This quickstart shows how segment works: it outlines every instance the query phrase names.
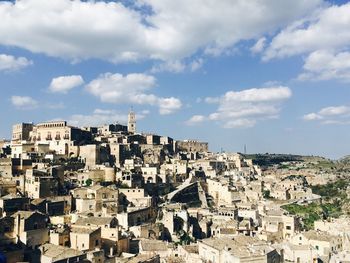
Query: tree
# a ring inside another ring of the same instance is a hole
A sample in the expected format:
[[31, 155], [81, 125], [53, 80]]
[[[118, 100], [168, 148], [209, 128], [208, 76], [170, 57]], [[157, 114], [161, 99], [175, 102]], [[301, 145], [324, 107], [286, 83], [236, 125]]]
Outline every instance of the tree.
[[90, 186], [92, 183], [93, 182], [92, 179], [88, 178], [90, 179], [87, 179], [85, 182], [86, 186]]

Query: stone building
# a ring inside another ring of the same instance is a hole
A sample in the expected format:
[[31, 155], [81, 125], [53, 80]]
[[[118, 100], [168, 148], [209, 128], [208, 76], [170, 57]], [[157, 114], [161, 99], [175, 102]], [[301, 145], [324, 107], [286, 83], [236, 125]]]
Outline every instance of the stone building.
[[51, 244], [49, 243], [41, 246], [40, 247], [41, 255], [40, 262], [43, 263], [49, 263], [70, 262], [77, 262], [82, 261], [86, 259], [86, 255], [84, 252], [74, 249], [63, 246]]
[[16, 142], [23, 141], [28, 141], [30, 137], [30, 133], [33, 129], [33, 123], [21, 123], [13, 125], [12, 130], [12, 142], [18, 141]]
[[282, 262], [280, 256], [277, 251], [265, 242], [253, 237], [243, 236], [237, 236], [233, 238], [213, 238], [205, 239], [201, 240], [198, 244], [198, 249], [200, 258], [206, 262], [212, 262], [221, 263], [234, 262], [241, 263], [245, 262], [270, 263], [278, 263]]
[[24, 186], [25, 192], [29, 198], [44, 198], [54, 196], [58, 194], [59, 180], [58, 178], [52, 176], [45, 172], [37, 170], [27, 170], [25, 176], [25, 181]]
[[208, 143], [206, 142], [201, 142], [194, 140], [186, 140], [182, 141], [176, 141], [176, 147], [178, 151], [191, 152], [208, 152]]
[[117, 123], [115, 124], [107, 124], [100, 127], [98, 127], [97, 131], [98, 135], [105, 135], [103, 136], [111, 135], [115, 133], [122, 132], [127, 132], [128, 127], [124, 125]]
[[30, 133], [30, 137], [29, 139], [37, 144], [48, 144], [51, 151], [53, 151], [57, 154], [69, 156], [69, 147], [71, 146], [78, 145], [91, 140], [91, 132], [87, 131], [74, 127], [68, 126], [66, 121], [55, 121], [51, 122], [47, 122], [36, 124], [33, 129]]
[[18, 240], [24, 244], [29, 247], [36, 247], [41, 245], [49, 241], [49, 231], [47, 227], [48, 217], [42, 213], [29, 211], [19, 211], [12, 215], [14, 219], [14, 233]]
[[82, 251], [86, 251], [93, 250], [96, 248], [100, 248], [101, 246], [101, 228], [89, 228], [73, 227], [71, 232], [70, 234], [70, 238], [71, 248], [74, 249]]

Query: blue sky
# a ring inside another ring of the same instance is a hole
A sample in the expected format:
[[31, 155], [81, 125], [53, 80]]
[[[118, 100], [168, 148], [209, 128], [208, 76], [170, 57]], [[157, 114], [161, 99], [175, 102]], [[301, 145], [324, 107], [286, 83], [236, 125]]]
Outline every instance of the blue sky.
[[176, 139], [197, 139], [210, 142], [210, 150], [242, 151], [246, 143], [248, 152], [293, 153], [320, 155], [332, 158], [338, 158], [350, 153], [350, 86], [350, 3], [345, 1], [297, 0], [265, 0], [259, 1], [229, 0], [217, 1], [181, 0], [177, 1], [165, 0], [113, 1], [23, 0], [18, 2], [0, 1], [0, 87], [2, 92], [0, 98], [0, 138], [9, 138], [12, 124], [20, 122], [37, 122], [59, 119], [63, 119], [76, 126], [96, 125], [118, 121], [125, 124], [128, 111], [132, 105], [138, 116], [138, 130], [172, 136]]

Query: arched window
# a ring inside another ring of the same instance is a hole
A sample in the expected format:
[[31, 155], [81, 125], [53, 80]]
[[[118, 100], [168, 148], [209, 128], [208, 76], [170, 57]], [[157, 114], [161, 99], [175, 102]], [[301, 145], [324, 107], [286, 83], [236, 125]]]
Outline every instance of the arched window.
[[47, 135], [46, 140], [52, 140], [52, 136], [50, 131], [46, 133], [48, 134]]
[[60, 132], [56, 132], [55, 140], [60, 140], [61, 139]]
[[69, 140], [70, 136], [70, 134], [68, 130], [66, 130], [65, 133], [64, 138], [65, 140]]

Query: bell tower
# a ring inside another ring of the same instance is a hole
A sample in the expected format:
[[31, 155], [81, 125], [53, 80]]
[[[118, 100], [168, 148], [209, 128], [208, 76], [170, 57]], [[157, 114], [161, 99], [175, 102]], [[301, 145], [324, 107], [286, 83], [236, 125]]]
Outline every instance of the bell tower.
[[132, 109], [129, 111], [128, 118], [128, 132], [133, 134], [136, 133], [136, 116], [133, 110]]

